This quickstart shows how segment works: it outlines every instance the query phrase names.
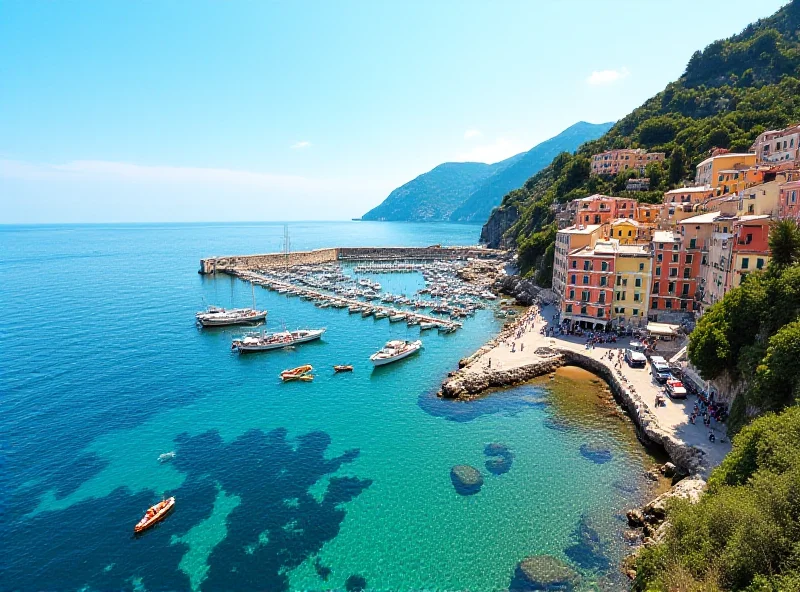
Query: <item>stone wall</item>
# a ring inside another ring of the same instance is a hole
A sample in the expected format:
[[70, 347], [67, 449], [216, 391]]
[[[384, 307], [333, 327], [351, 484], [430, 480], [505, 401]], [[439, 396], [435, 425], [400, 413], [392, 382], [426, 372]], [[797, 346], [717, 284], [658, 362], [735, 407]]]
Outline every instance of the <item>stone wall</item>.
[[338, 260], [338, 249], [333, 248], [308, 251], [295, 251], [288, 254], [282, 253], [277, 253], [237, 256], [209, 258], [201, 260], [200, 269], [201, 274], [213, 273], [218, 270], [232, 269], [277, 268], [295, 265], [310, 265], [334, 262]]

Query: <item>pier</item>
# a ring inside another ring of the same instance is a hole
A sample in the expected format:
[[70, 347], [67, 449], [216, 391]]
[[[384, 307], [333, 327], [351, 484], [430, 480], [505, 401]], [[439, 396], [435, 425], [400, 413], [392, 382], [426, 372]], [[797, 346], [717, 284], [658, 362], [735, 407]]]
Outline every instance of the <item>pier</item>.
[[288, 282], [276, 280], [266, 277], [254, 272], [244, 271], [228, 271], [227, 273], [245, 281], [273, 290], [285, 289], [288, 295], [294, 295], [319, 302], [328, 302], [333, 306], [337, 305], [341, 308], [357, 307], [361, 309], [368, 308], [374, 311], [371, 316], [376, 312], [380, 311], [389, 316], [403, 315], [404, 320], [413, 319], [419, 323], [433, 323], [439, 328], [454, 331], [462, 326], [461, 323], [413, 311], [386, 306], [379, 304], [374, 304], [357, 299], [328, 294], [324, 292], [298, 286]]
[[340, 262], [362, 262], [405, 263], [443, 260], [452, 261], [472, 259], [498, 259], [506, 255], [506, 251], [477, 247], [444, 247], [436, 245], [425, 247], [337, 247], [307, 251], [298, 251], [274, 253], [216, 257], [201, 259], [199, 273], [210, 274], [232, 270], [244, 270], [260, 268], [283, 268], [301, 265], [316, 265]]

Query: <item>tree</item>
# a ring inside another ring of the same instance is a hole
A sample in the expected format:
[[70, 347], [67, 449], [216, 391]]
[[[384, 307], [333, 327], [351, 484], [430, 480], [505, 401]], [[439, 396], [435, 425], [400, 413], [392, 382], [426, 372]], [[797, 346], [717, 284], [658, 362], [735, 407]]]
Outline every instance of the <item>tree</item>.
[[771, 265], [781, 268], [800, 260], [800, 229], [795, 221], [791, 219], [783, 219], [774, 223], [770, 229], [769, 238], [769, 245], [771, 253]]
[[684, 150], [681, 146], [677, 146], [673, 151], [670, 157], [668, 178], [670, 186], [676, 186], [682, 182], [686, 175], [685, 154]]

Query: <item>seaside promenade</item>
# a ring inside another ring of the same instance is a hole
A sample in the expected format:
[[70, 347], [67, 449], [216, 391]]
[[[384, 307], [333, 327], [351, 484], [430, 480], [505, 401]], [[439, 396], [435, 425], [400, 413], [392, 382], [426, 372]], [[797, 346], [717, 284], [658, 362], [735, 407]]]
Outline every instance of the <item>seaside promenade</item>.
[[[628, 346], [630, 338], [621, 338], [615, 343], [598, 344], [588, 349], [584, 346], [587, 338], [576, 336], [546, 336], [541, 334], [542, 327], [549, 327], [555, 311], [551, 306], [538, 307], [533, 306], [510, 328], [505, 330], [494, 342], [478, 351], [457, 374], [462, 381], [490, 372], [504, 372], [548, 361], [548, 357], [535, 353], [542, 348], [553, 350], [570, 351], [589, 358], [602, 365], [626, 388], [635, 393], [643, 407], [654, 417], [659, 429], [683, 444], [697, 448], [703, 452], [702, 472], [707, 478], [707, 473], [721, 462], [730, 449], [730, 443], [725, 433], [725, 427], [713, 420], [710, 429], [705, 427], [700, 416], [694, 425], [689, 420], [696, 398], [691, 396], [683, 400], [674, 400], [667, 397], [665, 406], [656, 406], [656, 397], [663, 389], [651, 376], [649, 362], [645, 368], [632, 368], [625, 362], [618, 363], [618, 354]], [[709, 432], [714, 432], [716, 442], [709, 442]], [[609, 360], [609, 350], [614, 353]]]

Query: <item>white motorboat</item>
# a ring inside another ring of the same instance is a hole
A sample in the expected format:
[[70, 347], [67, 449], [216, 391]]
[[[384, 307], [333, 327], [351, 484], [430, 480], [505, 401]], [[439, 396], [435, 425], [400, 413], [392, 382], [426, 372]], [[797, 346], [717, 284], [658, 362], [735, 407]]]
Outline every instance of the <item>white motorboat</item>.
[[429, 322], [423, 322], [421, 323], [420, 324], [420, 330], [424, 331], [425, 330], [433, 329], [439, 327], [439, 323]]
[[395, 322], [399, 322], [405, 320], [406, 316], [406, 315], [402, 313], [397, 313], [399, 314], [394, 314], [389, 316], [389, 318], [390, 322], [394, 323]]
[[373, 316], [377, 319], [388, 318], [390, 313], [384, 310], [377, 310]]
[[379, 366], [391, 363], [407, 357], [419, 351], [422, 346], [422, 340], [410, 341], [394, 340], [388, 342], [383, 348], [371, 356], [370, 359], [375, 366]]
[[318, 339], [323, 335], [326, 329], [309, 329], [251, 335], [232, 341], [232, 349], [236, 349], [240, 353], [267, 351], [295, 345]]

